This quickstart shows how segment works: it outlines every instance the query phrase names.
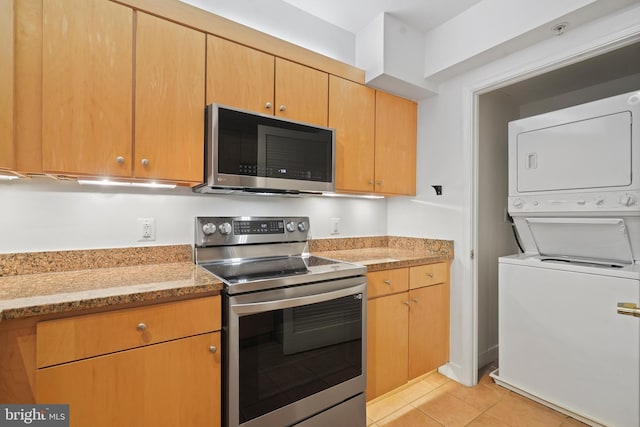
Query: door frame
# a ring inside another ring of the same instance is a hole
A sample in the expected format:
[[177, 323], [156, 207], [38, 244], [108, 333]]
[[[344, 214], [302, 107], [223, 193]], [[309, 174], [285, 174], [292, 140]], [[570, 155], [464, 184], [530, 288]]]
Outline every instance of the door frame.
[[[640, 41], [640, 23], [609, 34], [581, 43], [569, 50], [496, 75], [463, 88], [462, 93], [463, 145], [465, 149], [465, 178], [467, 193], [467, 205], [471, 207], [466, 214], [467, 246], [475, 255], [479, 252], [478, 229], [479, 128], [479, 96], [483, 94], [532, 77], [585, 60]], [[478, 383], [478, 274], [477, 255], [470, 258], [470, 268], [463, 282], [471, 283], [472, 294], [470, 299], [471, 307], [463, 307], [463, 312], [467, 309], [472, 315], [465, 319], [463, 326], [463, 335], [472, 337], [472, 355], [464, 355], [464, 377], [472, 379], [472, 386]]]

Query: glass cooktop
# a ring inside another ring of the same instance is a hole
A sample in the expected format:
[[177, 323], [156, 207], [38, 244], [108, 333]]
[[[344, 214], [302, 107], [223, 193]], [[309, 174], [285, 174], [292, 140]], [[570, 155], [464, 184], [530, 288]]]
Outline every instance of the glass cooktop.
[[201, 264], [201, 266], [222, 280], [228, 293], [236, 293], [255, 290], [271, 289], [281, 287], [361, 275], [366, 273], [366, 267], [315, 256], [290, 256], [284, 257], [230, 260]]

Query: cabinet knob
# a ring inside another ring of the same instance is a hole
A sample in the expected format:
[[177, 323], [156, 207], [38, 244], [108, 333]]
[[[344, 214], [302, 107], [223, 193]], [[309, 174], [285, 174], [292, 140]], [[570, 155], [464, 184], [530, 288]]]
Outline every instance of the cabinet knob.
[[141, 322], [141, 323], [138, 324], [136, 328], [138, 331], [143, 332], [147, 330], [147, 326], [146, 324]]
[[374, 184], [374, 180], [369, 180], [369, 185], [373, 185]]
[[428, 277], [432, 278], [434, 277], [434, 273], [433, 272], [429, 272], [427, 275], [428, 275]]
[[272, 107], [272, 103], [270, 102], [266, 102], [265, 107], [267, 109], [271, 109]]
[[284, 105], [280, 105], [279, 110], [283, 112], [286, 110], [286, 106]]
[[125, 158], [123, 156], [119, 156], [116, 158], [116, 162], [119, 164], [123, 164], [125, 162]]
[[384, 279], [384, 283], [388, 285], [391, 285], [392, 283], [390, 279], [386, 279], [385, 281]]
[[408, 306], [410, 305], [410, 301], [405, 301], [402, 303]]
[[209, 347], [209, 351], [212, 353], [216, 353], [217, 351], [217, 347], [213, 345], [210, 345]]
[[416, 298], [414, 298], [411, 300], [415, 303], [418, 303], [420, 301]]
[[378, 185], [382, 185], [383, 181], [382, 183], [382, 180], [377, 180], [376, 183]]
[[149, 160], [145, 158], [146, 159], [142, 159], [141, 162], [141, 164], [144, 166], [148, 166], [149, 164]]

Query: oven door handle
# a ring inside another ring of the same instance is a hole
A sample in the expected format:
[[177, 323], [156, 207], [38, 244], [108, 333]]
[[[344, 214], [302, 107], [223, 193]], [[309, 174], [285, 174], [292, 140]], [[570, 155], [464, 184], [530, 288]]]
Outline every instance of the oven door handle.
[[235, 303], [231, 305], [231, 309], [238, 314], [251, 314], [287, 308], [328, 301], [351, 295], [357, 299], [364, 299], [364, 291], [367, 285], [360, 285], [352, 287], [326, 292], [296, 297], [250, 303]]

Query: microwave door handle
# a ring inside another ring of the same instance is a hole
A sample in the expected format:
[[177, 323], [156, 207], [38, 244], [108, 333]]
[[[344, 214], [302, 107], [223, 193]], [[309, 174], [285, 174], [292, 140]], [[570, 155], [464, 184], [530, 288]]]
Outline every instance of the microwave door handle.
[[351, 295], [358, 299], [364, 299], [363, 288], [360, 284], [360, 286], [352, 287], [323, 293], [270, 301], [252, 303], [236, 304], [231, 304], [231, 309], [238, 314], [251, 314], [288, 308], [304, 305], [328, 301]]

